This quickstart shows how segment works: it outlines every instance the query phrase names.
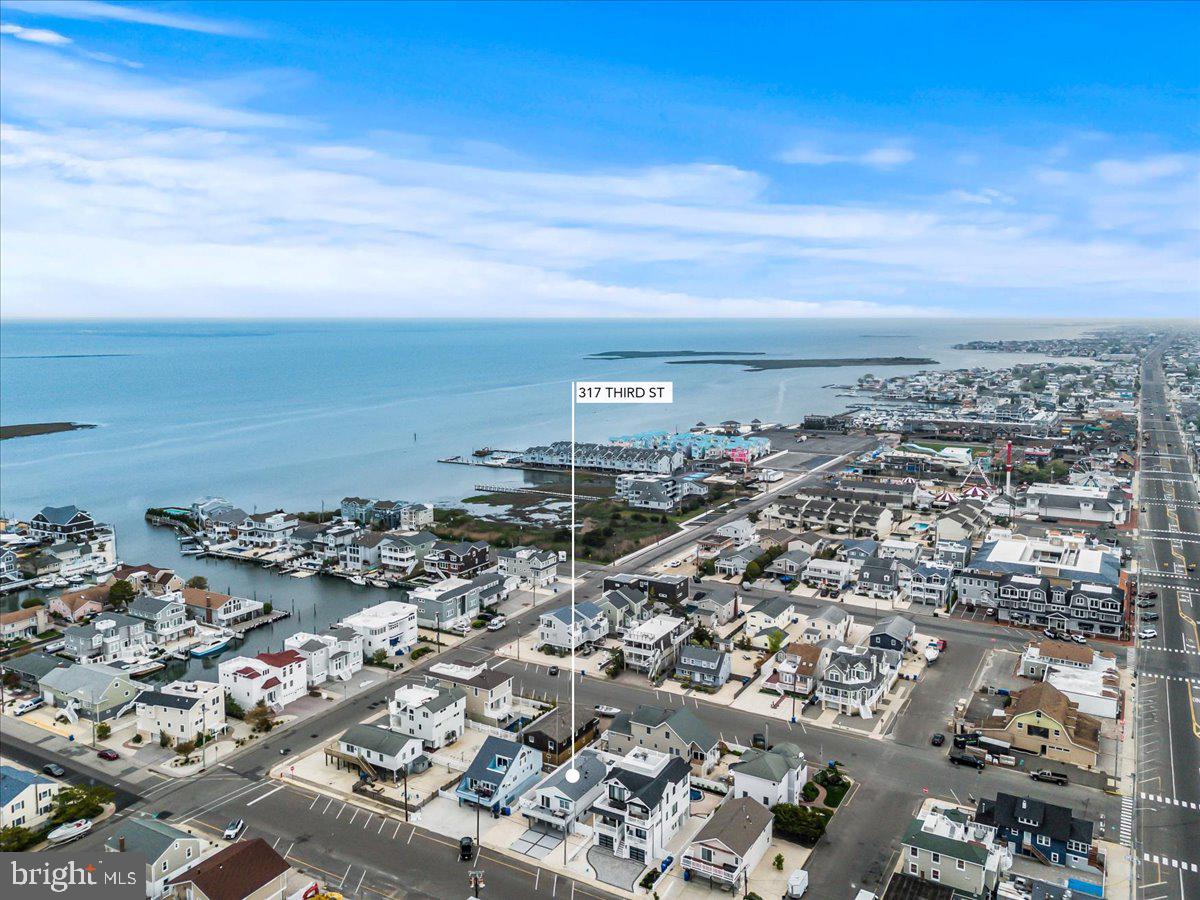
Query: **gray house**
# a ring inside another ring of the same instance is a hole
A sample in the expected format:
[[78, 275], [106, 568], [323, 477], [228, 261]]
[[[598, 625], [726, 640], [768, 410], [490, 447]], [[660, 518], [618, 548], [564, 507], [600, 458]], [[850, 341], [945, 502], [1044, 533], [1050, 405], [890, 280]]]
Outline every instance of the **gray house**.
[[859, 570], [856, 589], [856, 593], [877, 599], [889, 599], [895, 597], [901, 588], [902, 563], [894, 558], [871, 557], [864, 561]]
[[699, 720], [692, 711], [685, 708], [670, 709], [640, 704], [631, 714], [623, 712], [614, 718], [605, 734], [610, 752], [624, 755], [634, 748], [640, 747], [674, 755], [689, 761], [704, 773], [711, 771], [718, 761], [720, 753], [718, 736]]
[[155, 596], [141, 595], [127, 605], [127, 612], [130, 617], [141, 620], [144, 624], [144, 629], [151, 642], [158, 646], [163, 646], [193, 633], [197, 627], [197, 623], [188, 618], [186, 604], [167, 601]]
[[731, 667], [730, 653], [693, 644], [688, 644], [682, 648], [675, 669], [675, 678], [696, 685], [716, 689], [721, 688], [729, 678]]
[[64, 633], [66, 654], [79, 662], [89, 662], [108, 663], [127, 657], [141, 654], [147, 649], [148, 641], [145, 622], [141, 619], [120, 613], [102, 612], [88, 625], [70, 626]]
[[[594, 750], [584, 749], [575, 754], [573, 766], [562, 765], [550, 773], [521, 799], [521, 811], [531, 828], [573, 833], [580, 816], [586, 814], [600, 794], [609, 767]], [[567, 775], [573, 769], [580, 777], [574, 782], [568, 780]]]
[[136, 698], [142, 689], [119, 670], [106, 665], [78, 665], [51, 670], [40, 680], [40, 687], [47, 702], [61, 709], [71, 722], [81, 718], [97, 721], [111, 719], [134, 709]]
[[168, 881], [217, 850], [217, 843], [181, 830], [158, 820], [146, 818], [122, 820], [105, 842], [105, 850], [109, 852], [142, 854], [146, 860], [146, 897], [152, 900], [168, 894]]

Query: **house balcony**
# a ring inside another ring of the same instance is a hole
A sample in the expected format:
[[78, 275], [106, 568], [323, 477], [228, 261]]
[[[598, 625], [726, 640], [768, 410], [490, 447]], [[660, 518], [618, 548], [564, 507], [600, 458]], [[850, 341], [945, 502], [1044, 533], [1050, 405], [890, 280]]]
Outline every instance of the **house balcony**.
[[704, 861], [698, 858], [685, 855], [682, 859], [682, 866], [685, 870], [689, 870], [708, 878], [728, 883], [732, 883], [739, 880], [744, 869], [744, 865], [735, 866], [731, 864], [715, 864]]

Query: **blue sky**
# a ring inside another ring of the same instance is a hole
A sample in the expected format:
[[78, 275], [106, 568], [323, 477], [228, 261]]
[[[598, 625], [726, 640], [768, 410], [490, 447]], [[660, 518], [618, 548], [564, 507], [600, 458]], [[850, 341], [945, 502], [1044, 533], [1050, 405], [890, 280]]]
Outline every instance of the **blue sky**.
[[0, 288], [5, 316], [351, 316], [1198, 315], [1198, 100], [1200, 6], [1193, 4], [657, 4], [109, 3], [90, 0], [0, 0], [3, 143]]

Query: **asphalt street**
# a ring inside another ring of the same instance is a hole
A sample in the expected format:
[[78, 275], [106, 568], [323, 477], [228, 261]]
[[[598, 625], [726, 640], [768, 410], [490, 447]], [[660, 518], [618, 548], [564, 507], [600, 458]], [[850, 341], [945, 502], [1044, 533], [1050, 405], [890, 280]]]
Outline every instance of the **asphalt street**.
[[1197, 606], [1200, 602], [1200, 578], [1187, 568], [1200, 562], [1200, 497], [1186, 456], [1178, 419], [1166, 402], [1160, 350], [1153, 351], [1144, 363], [1142, 373], [1141, 428], [1146, 435], [1139, 459], [1139, 591], [1156, 591], [1159, 621], [1139, 623], [1157, 630], [1157, 638], [1137, 640], [1136, 663], [1139, 685], [1136, 719], [1138, 777], [1135, 818], [1135, 845], [1140, 867], [1140, 897], [1149, 900], [1200, 897], [1200, 730], [1197, 713], [1200, 696], [1200, 640], [1196, 625]]

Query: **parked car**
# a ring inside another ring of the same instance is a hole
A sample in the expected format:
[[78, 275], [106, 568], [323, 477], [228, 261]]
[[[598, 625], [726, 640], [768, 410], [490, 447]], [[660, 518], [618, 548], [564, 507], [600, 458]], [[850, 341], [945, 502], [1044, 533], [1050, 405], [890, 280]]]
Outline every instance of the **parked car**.
[[120, 755], [115, 750], [109, 749], [103, 749], [97, 752], [97, 756], [101, 759], [109, 761], [115, 761], [120, 759]]
[[1142, 639], [1153, 639], [1157, 637], [1158, 633], [1156, 629], [1147, 627], [1149, 628], [1143, 628], [1138, 631], [1137, 636]]
[[230, 822], [227, 826], [223, 833], [223, 839], [229, 841], [237, 840], [245, 829], [245, 823], [243, 819], [238, 819]]
[[1148, 612], [1142, 614], [1141, 619], [1144, 622], [1154, 622], [1158, 621], [1160, 617], [1159, 613], [1155, 612]]
[[945, 742], [945, 734], [940, 732], [934, 732], [931, 737], [931, 745], [935, 747], [943, 746]]
[[460, 837], [459, 846], [459, 857], [460, 861], [471, 861], [474, 856], [474, 839], [468, 836]]
[[1087, 639], [1085, 635], [1081, 634], [1071, 634], [1071, 640], [1078, 644], [1083, 645], [1087, 645]]
[[1156, 600], [1158, 597], [1158, 592], [1153, 590], [1146, 592], [1142, 595], [1147, 599]]
[[1058, 634], [1056, 630], [1052, 628], [1045, 628], [1043, 631], [1044, 636], [1052, 640], [1057, 638]]
[[1064, 786], [1068, 784], [1068, 776], [1062, 773], [1055, 772], [1048, 770], [1038, 770], [1031, 773], [1031, 778], [1036, 781]]
[[614, 717], [619, 714], [621, 710], [617, 707], [609, 706], [601, 704], [597, 704], [594, 709], [597, 714], [601, 716]]
[[966, 733], [953, 736], [953, 747], [960, 749], [977, 744], [980, 736], [978, 733]]
[[60, 778], [66, 775], [65, 769], [61, 766], [55, 763], [47, 763], [42, 767], [42, 771], [46, 774], [51, 776]]
[[501, 615], [490, 620], [486, 626], [488, 631], [496, 631], [500, 630], [506, 626], [507, 622], [505, 617]]
[[986, 766], [985, 762], [980, 758], [964, 753], [951, 752], [948, 757], [950, 763], [959, 766], [966, 766], [981, 770]]
[[767, 748], [766, 738], [764, 733], [754, 733], [752, 736], [752, 747], [756, 749], [766, 750]]
[[45, 652], [51, 654], [56, 653], [65, 649], [65, 639], [61, 639], [45, 644], [41, 649]]
[[1155, 602], [1150, 600], [1143, 599], [1137, 602], [1137, 607], [1143, 609], [1150, 609], [1155, 607]]
[[20, 716], [39, 708], [45, 705], [45, 699], [40, 697], [24, 700], [17, 704], [14, 710], [15, 715]]
[[550, 676], [557, 677], [559, 674], [559, 668], [557, 665], [553, 665], [548, 668], [548, 673]]

